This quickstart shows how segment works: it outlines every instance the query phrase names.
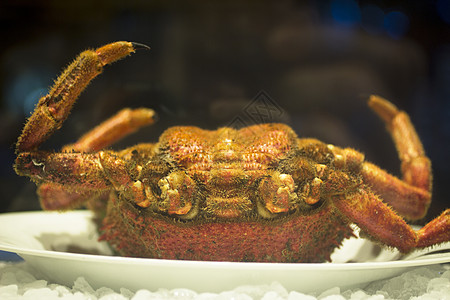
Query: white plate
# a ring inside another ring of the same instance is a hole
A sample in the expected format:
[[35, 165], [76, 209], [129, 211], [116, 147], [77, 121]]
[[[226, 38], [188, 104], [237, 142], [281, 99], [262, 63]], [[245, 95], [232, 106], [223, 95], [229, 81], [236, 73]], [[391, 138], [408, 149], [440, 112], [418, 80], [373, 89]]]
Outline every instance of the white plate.
[[[118, 291], [122, 286], [135, 291], [139, 289], [157, 290], [159, 288], [187, 288], [200, 292], [219, 292], [232, 289], [242, 285], [258, 285], [279, 282], [287, 289], [304, 292], [321, 291], [336, 286], [343, 288], [361, 286], [369, 282], [398, 275], [409, 268], [426, 265], [450, 262], [450, 253], [441, 253], [422, 256], [418, 253], [409, 256], [407, 260], [395, 252], [381, 249], [376, 257], [371, 257], [371, 262], [344, 263], [348, 260], [357, 261], [369, 259], [366, 253], [373, 253], [374, 245], [361, 239], [352, 239], [344, 241], [344, 245], [332, 255], [333, 263], [288, 264], [278, 263], [249, 263], [184, 261], [132, 258], [112, 256], [112, 252], [105, 243], [97, 241], [96, 228], [91, 219], [93, 215], [87, 211], [74, 211], [65, 213], [43, 212], [9, 213], [0, 215], [0, 250], [17, 253], [52, 282], [68, 286], [72, 286], [77, 277], [82, 276], [96, 289], [105, 286]], [[95, 254], [72, 253], [76, 251]], [[449, 247], [449, 242], [440, 248]]]

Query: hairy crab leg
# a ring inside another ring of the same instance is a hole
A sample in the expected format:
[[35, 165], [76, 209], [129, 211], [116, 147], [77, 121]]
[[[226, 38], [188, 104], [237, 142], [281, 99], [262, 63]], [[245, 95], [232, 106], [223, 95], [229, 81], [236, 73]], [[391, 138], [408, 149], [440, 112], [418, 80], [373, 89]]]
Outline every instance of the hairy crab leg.
[[42, 208], [46, 210], [64, 210], [76, 208], [86, 204], [86, 200], [96, 198], [104, 198], [109, 192], [111, 187], [103, 173], [101, 165], [98, 161], [98, 154], [66, 153], [54, 153], [39, 151], [27, 152], [18, 154], [14, 167], [17, 174], [30, 177], [39, 186], [37, 191]]
[[[416, 232], [399, 216], [387, 205], [380, 200], [377, 196], [367, 189], [361, 187], [351, 194], [335, 196], [333, 200], [333, 204], [349, 221], [354, 223], [361, 229], [363, 233], [367, 234], [374, 239], [383, 243], [389, 246], [395, 247], [405, 254], [415, 248], [423, 248], [448, 241], [450, 238], [450, 209], [446, 210], [438, 217]], [[366, 214], [370, 211], [370, 215]]]
[[[116, 114], [82, 136], [76, 143], [69, 145], [63, 146], [63, 152], [96, 152], [112, 144], [125, 136], [134, 132], [143, 126], [153, 124], [155, 114], [153, 110], [144, 108], [132, 109], [125, 108]], [[102, 192], [83, 189], [79, 187], [74, 191], [70, 191], [63, 185], [52, 182], [45, 182], [38, 186], [38, 193], [41, 205], [45, 210], [54, 210], [73, 209], [87, 203], [87, 200], [92, 200], [100, 198], [107, 198], [109, 191]]]
[[95, 152], [111, 145], [126, 136], [136, 131], [141, 127], [153, 124], [155, 121], [155, 111], [146, 108], [132, 109], [127, 108], [122, 110], [112, 117], [102, 123], [82, 136], [76, 143], [63, 147], [64, 152], [74, 151], [77, 152]]
[[411, 185], [390, 174], [373, 164], [366, 162], [364, 162], [362, 166], [362, 174], [366, 183], [371, 185], [371, 189], [382, 195], [383, 200], [390, 205], [405, 218], [409, 220], [418, 220], [426, 216], [426, 214], [431, 201], [431, 193], [428, 191]]
[[79, 186], [86, 189], [99, 190], [111, 189], [111, 185], [107, 177], [104, 172], [99, 153], [92, 154], [76, 153], [58, 153], [39, 151], [33, 152], [26, 152], [18, 154], [14, 167], [17, 174], [23, 176], [27, 176], [38, 183], [45, 182], [52, 182], [66, 186], [68, 189]]
[[421, 142], [414, 127], [406, 113], [397, 109], [393, 104], [377, 96], [371, 96], [369, 102], [369, 106], [384, 120], [396, 146], [401, 162], [401, 168], [403, 176], [403, 180], [412, 185], [427, 191], [431, 191], [431, 163], [426, 155]]
[[[57, 194], [58, 190], [57, 186], [63, 186], [69, 193], [73, 191], [79, 194], [83, 195], [86, 190], [100, 193], [108, 191], [113, 189], [120, 193], [128, 194], [126, 198], [140, 202], [145, 200], [144, 188], [133, 180], [129, 174], [140, 171], [133, 169], [137, 166], [130, 166], [114, 152], [110, 151], [102, 151], [95, 153], [53, 153], [41, 151], [34, 152], [25, 152], [18, 155], [15, 166], [16, 173], [22, 176], [28, 176], [39, 184], [48, 182], [56, 184], [56, 191], [49, 191]], [[65, 208], [63, 203], [61, 209]]]
[[431, 182], [432, 178], [431, 169], [431, 163], [425, 152], [418, 136], [408, 116], [405, 112], [399, 111], [394, 105], [378, 96], [371, 96], [369, 100], [369, 105], [385, 122], [395, 144], [401, 161], [401, 169], [403, 177], [403, 181], [389, 174], [373, 164], [365, 162], [362, 166], [361, 173], [366, 183], [370, 184], [373, 190], [382, 195], [384, 200], [391, 205], [401, 214], [407, 218], [413, 220], [419, 219], [425, 216], [431, 200]]
[[[74, 102], [90, 81], [102, 72], [103, 67], [128, 55], [140, 47], [149, 48], [144, 45], [127, 42], [116, 42], [99, 48], [95, 50], [88, 50], [81, 53], [69, 67], [59, 77], [47, 95], [41, 98], [33, 114], [26, 124], [16, 146], [17, 153], [36, 150], [42, 142], [46, 140], [52, 133], [60, 127], [69, 114]], [[64, 147], [64, 151], [89, 152], [94, 152], [106, 147], [143, 126], [154, 123], [154, 111], [142, 108], [133, 110], [125, 109], [87, 133], [73, 145]], [[72, 189], [66, 185], [48, 181], [39, 185], [38, 192], [41, 204], [44, 209], [71, 209], [81, 205], [88, 199], [95, 197], [105, 198], [110, 189], [102, 191], [77, 185]], [[20, 172], [21, 164], [18, 159], [15, 166], [16, 172]], [[33, 165], [46, 166], [35, 159]], [[50, 167], [47, 163], [47, 172]]]
[[88, 50], [81, 53], [75, 60], [58, 78], [48, 94], [40, 99], [33, 114], [28, 120], [16, 145], [16, 153], [36, 150], [51, 134], [61, 127], [62, 124], [67, 117], [75, 101], [91, 80], [101, 73], [104, 66], [120, 59], [135, 51], [136, 46], [143, 46], [143, 45], [127, 42], [118, 42], [106, 45], [95, 50]]
[[41, 206], [45, 210], [68, 210], [77, 208], [89, 203], [86, 200], [100, 199], [98, 198], [107, 199], [110, 190], [99, 190], [85, 189], [81, 187], [73, 188], [70, 191], [70, 187], [52, 182], [45, 182], [38, 186], [37, 193], [38, 194]]

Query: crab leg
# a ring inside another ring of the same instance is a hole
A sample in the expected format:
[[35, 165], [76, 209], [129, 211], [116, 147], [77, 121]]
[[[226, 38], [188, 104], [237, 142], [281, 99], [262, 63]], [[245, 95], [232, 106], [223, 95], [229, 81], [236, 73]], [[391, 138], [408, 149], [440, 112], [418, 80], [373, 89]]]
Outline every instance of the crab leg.
[[112, 117], [102, 123], [84, 135], [75, 143], [70, 145], [66, 145], [62, 150], [66, 152], [72, 151], [79, 152], [96, 152], [110, 145], [124, 137], [136, 131], [141, 127], [152, 124], [154, 123], [155, 111], [146, 108], [132, 109], [127, 108], [122, 110]]
[[85, 189], [78, 186], [69, 190], [70, 187], [52, 182], [45, 182], [38, 186], [37, 194], [38, 194], [41, 206], [45, 210], [66, 210], [78, 208], [86, 204], [88, 200], [92, 200], [102, 198], [107, 199], [110, 190], [103, 190], [97, 191], [90, 189]]
[[390, 174], [373, 164], [366, 162], [362, 165], [361, 172], [366, 183], [371, 185], [371, 189], [382, 195], [383, 200], [390, 205], [405, 218], [409, 220], [417, 220], [425, 217], [431, 200], [431, 193], [428, 191], [411, 185]]
[[[438, 217], [416, 232], [399, 216], [396, 214], [374, 194], [363, 187], [359, 187], [354, 193], [334, 197], [333, 205], [351, 222], [355, 223], [362, 231], [370, 236], [374, 239], [390, 246], [398, 248], [401, 252], [406, 253], [415, 248], [422, 248], [430, 246], [450, 240], [450, 209], [446, 210]], [[370, 215], [366, 214], [370, 211]]]
[[431, 200], [431, 162], [425, 154], [423, 147], [417, 134], [408, 116], [405, 112], [400, 111], [391, 103], [377, 96], [371, 96], [369, 102], [369, 106], [384, 120], [396, 146], [401, 162], [401, 169], [403, 176], [403, 181], [391, 175], [374, 165], [366, 162], [362, 165], [361, 172], [365, 182], [371, 185], [372, 189], [383, 196], [384, 200], [391, 205], [401, 214], [407, 218], [413, 220], [423, 218], [426, 213]]
[[[118, 140], [142, 127], [154, 123], [154, 110], [143, 108], [131, 110], [127, 108], [122, 110], [118, 113], [82, 136], [75, 144], [67, 145], [63, 148], [63, 152], [96, 152], [112, 144]], [[106, 197], [107, 191], [103, 192], [100, 196], [98, 191], [86, 190], [79, 187], [74, 191], [70, 191], [63, 185], [52, 182], [45, 182], [38, 186], [38, 193], [41, 205], [45, 210], [56, 210], [71, 209], [83, 205], [87, 200], [102, 197]]]
[[40, 99], [33, 114], [28, 120], [16, 145], [16, 153], [35, 150], [55, 131], [60, 128], [62, 124], [67, 117], [74, 103], [79, 95], [86, 87], [91, 80], [101, 73], [104, 66], [120, 59], [135, 51], [136, 46], [142, 45], [128, 42], [118, 42], [106, 45], [95, 50], [89, 50], [82, 52], [68, 68], [59, 77], [48, 94]]
[[[78, 96], [92, 79], [102, 72], [104, 66], [122, 58], [135, 51], [136, 47], [148, 47], [143, 45], [126, 42], [117, 42], [96, 49], [83, 52], [78, 57], [63, 73], [55, 83], [48, 95], [41, 98], [33, 114], [27, 122], [17, 143], [17, 152], [31, 151], [37, 149], [39, 145], [61, 126], [71, 109]], [[140, 127], [153, 123], [154, 112], [149, 109], [139, 109], [133, 110], [125, 109], [101, 124], [86, 134], [73, 145], [64, 147], [65, 151], [94, 152], [110, 145], [126, 135], [135, 131]], [[83, 187], [78, 185], [72, 189], [65, 184], [64, 185], [48, 181], [39, 185], [38, 192], [41, 204], [44, 209], [68, 209], [76, 207], [84, 203], [87, 199], [95, 197], [104, 197], [108, 190], [102, 192], [94, 189]], [[17, 160], [15, 168], [18, 173], [21, 163]], [[32, 163], [45, 166], [44, 162], [38, 164], [36, 158]], [[47, 165], [47, 170], [51, 166]]]
[[405, 112], [400, 111], [390, 102], [377, 96], [370, 96], [369, 105], [385, 122], [397, 148], [401, 162], [401, 168], [404, 181], [412, 185], [427, 191], [431, 191], [431, 163], [426, 155], [420, 140], [408, 116]]
[[70, 187], [88, 189], [99, 191], [114, 188], [119, 192], [130, 183], [134, 182], [128, 173], [137, 172], [132, 166], [128, 167], [125, 161], [118, 156], [117, 153], [110, 151], [102, 151], [95, 153], [53, 153], [41, 151], [19, 153], [14, 166], [16, 173], [22, 176], [27, 176], [39, 182], [52, 182], [66, 186], [70, 191]]
[[[73, 192], [77, 193], [81, 196], [86, 196], [89, 191], [100, 193], [113, 189], [120, 193], [128, 194], [126, 198], [133, 199], [137, 202], [144, 201], [145, 196], [142, 185], [138, 182], [134, 181], [129, 174], [139, 172], [139, 171], [130, 166], [114, 152], [110, 151], [102, 151], [95, 153], [52, 153], [41, 151], [25, 152], [18, 155], [15, 166], [16, 173], [22, 176], [27, 176], [39, 183], [48, 183], [55, 184], [54, 186], [50, 185], [50, 191], [42, 190], [40, 192], [47, 192], [57, 195], [60, 190], [58, 187], [64, 187], [69, 194]], [[59, 208], [58, 204], [50, 205], [53, 209], [63, 209], [70, 206], [63, 200]], [[50, 204], [53, 199], [49, 199]]]
[[20, 153], [17, 158], [14, 166], [16, 173], [22, 176], [27, 176], [38, 182], [53, 182], [64, 186], [69, 189], [79, 187], [86, 189], [97, 190], [103, 190], [112, 188], [104, 172], [99, 153], [92, 154], [76, 153], [55, 153], [39, 151], [29, 152]]

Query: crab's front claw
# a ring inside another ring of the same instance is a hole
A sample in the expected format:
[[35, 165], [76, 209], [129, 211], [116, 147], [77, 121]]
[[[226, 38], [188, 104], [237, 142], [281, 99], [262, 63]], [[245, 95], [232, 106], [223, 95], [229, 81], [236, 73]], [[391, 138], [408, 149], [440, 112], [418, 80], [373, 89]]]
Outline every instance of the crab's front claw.
[[33, 179], [41, 179], [41, 173], [43, 173], [45, 168], [44, 164], [42, 161], [42, 156], [40, 152], [29, 153], [28, 151], [24, 153], [19, 153], [16, 158], [15, 162], [14, 167], [15, 172], [20, 176], [25, 176], [29, 177]]
[[68, 68], [61, 74], [48, 94], [40, 99], [32, 115], [28, 120], [16, 145], [16, 153], [36, 150], [40, 145], [43, 142], [60, 127], [69, 114], [73, 105], [80, 93], [84, 90], [91, 80], [101, 73], [104, 66], [120, 59], [135, 51], [136, 46], [141, 47], [141, 44], [126, 42], [116, 42], [104, 46], [94, 50], [89, 50], [82, 52]]
[[80, 187], [85, 189], [102, 190], [110, 188], [109, 181], [105, 178], [102, 166], [99, 159], [99, 154], [65, 153], [53, 153], [40, 151], [30, 152], [20, 153], [17, 157], [14, 167], [17, 174], [22, 176], [26, 176], [39, 183], [46, 182], [53, 182], [59, 184], [65, 185], [69, 188]]

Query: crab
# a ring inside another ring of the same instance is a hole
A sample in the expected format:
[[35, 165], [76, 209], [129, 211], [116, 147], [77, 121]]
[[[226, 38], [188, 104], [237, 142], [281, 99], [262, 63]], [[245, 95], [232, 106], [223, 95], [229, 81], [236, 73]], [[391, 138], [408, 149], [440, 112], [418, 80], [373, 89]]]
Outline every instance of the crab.
[[330, 255], [345, 239], [353, 235], [351, 224], [355, 224], [368, 238], [404, 253], [450, 241], [450, 208], [416, 232], [405, 220], [418, 220], [425, 216], [431, 200], [431, 163], [407, 114], [379, 96], [371, 96], [368, 103], [386, 124], [399, 153], [403, 180], [364, 160], [364, 155], [356, 150], [330, 145], [313, 138], [299, 138], [289, 126], [282, 124], [262, 124], [236, 129], [225, 127], [212, 131], [189, 126], [168, 128], [160, 137], [158, 142], [139, 144], [121, 151], [107, 150], [109, 146], [123, 137], [155, 121], [155, 111], [145, 108], [125, 109], [88, 132], [73, 144], [64, 146], [61, 152], [39, 151], [39, 146], [62, 125], [79, 95], [93, 78], [102, 72], [103, 67], [134, 52], [145, 45], [127, 42], [115, 42], [96, 49], [82, 52], [57, 80], [48, 94], [42, 97], [25, 125], [16, 145], [17, 156], [14, 167], [17, 174], [30, 177], [38, 186], [42, 209], [62, 211], [86, 206], [94, 211], [100, 222], [101, 239], [107, 241], [120, 255], [168, 259], [220, 261], [291, 262], [322, 262], [330, 260]]

